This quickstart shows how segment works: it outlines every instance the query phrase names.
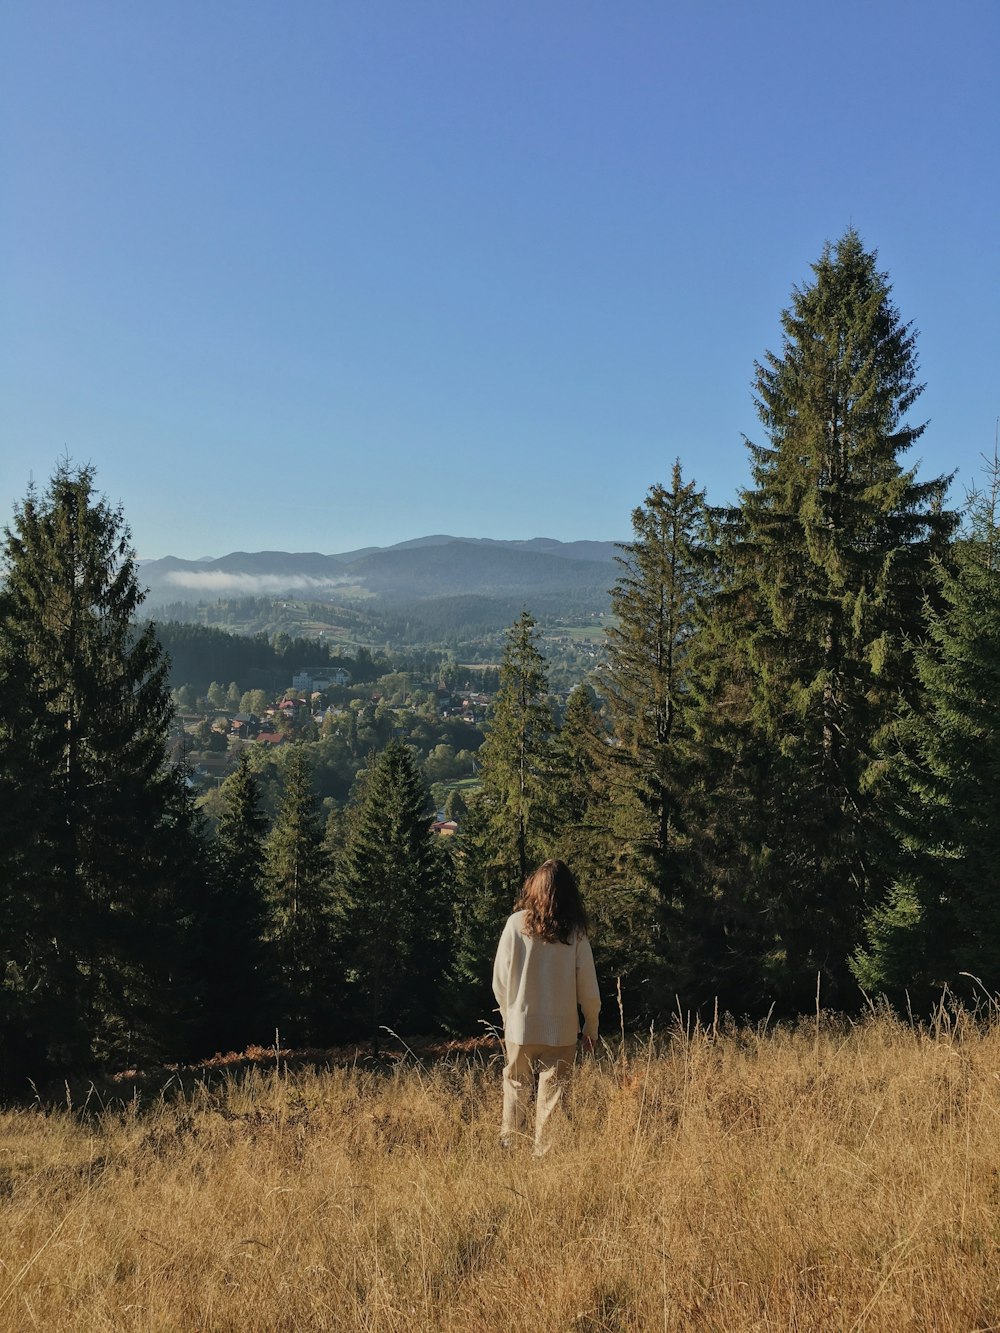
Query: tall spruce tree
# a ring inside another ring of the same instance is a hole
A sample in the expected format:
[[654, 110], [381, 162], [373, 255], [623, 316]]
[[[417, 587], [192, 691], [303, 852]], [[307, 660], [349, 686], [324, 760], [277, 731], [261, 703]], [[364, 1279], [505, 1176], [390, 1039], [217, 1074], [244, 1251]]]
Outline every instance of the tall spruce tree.
[[262, 809], [259, 777], [250, 766], [248, 751], [241, 752], [236, 770], [221, 784], [224, 801], [215, 836], [213, 873], [203, 905], [199, 941], [202, 966], [203, 1019], [199, 1036], [205, 1050], [240, 1050], [252, 1043], [263, 1044], [272, 1039], [279, 1016], [272, 942], [269, 938], [269, 912], [265, 876], [264, 853], [268, 822]]
[[704, 493], [683, 480], [679, 461], [673, 467], [671, 488], [652, 486], [643, 505], [632, 511], [634, 541], [622, 545], [621, 573], [612, 591], [612, 608], [617, 621], [607, 632], [607, 663], [601, 677], [618, 746], [610, 752], [622, 770], [625, 787], [636, 794], [643, 811], [634, 851], [648, 859], [654, 880], [667, 890], [672, 856], [683, 829], [690, 650], [700, 623], [700, 609], [712, 577], [712, 535]]
[[130, 537], [122, 512], [94, 494], [94, 469], [62, 463], [42, 496], [32, 486], [6, 531], [2, 550], [4, 590], [0, 604], [0, 671], [5, 691], [16, 689], [16, 716], [0, 729], [0, 786], [12, 799], [4, 804], [2, 838], [8, 856], [2, 907], [13, 929], [0, 940], [7, 1025], [3, 1038], [8, 1074], [84, 1067], [96, 1059], [145, 1056], [175, 1036], [181, 978], [177, 968], [195, 881], [204, 868], [192, 807], [180, 777], [165, 763], [165, 738], [171, 713], [164, 661], [151, 624], [137, 629], [134, 618], [142, 599]]
[[295, 1042], [321, 1042], [331, 1038], [336, 1015], [330, 866], [323, 850], [323, 829], [313, 785], [311, 765], [302, 743], [293, 745], [282, 767], [283, 788], [281, 801], [265, 847], [266, 880], [271, 907], [270, 936], [279, 983], [286, 1038]]
[[495, 1005], [491, 987], [492, 961], [501, 928], [510, 913], [517, 889], [516, 873], [497, 856], [490, 824], [490, 812], [486, 804], [472, 796], [455, 841], [454, 858], [453, 949], [447, 977], [445, 1015], [450, 1029], [464, 1036], [474, 1030], [477, 1023], [490, 1021]]
[[547, 664], [537, 646], [536, 622], [526, 609], [507, 633], [497, 693], [479, 757], [480, 787], [471, 799], [461, 830], [456, 868], [457, 883], [451, 1020], [458, 1026], [467, 1025], [493, 1010], [490, 982], [492, 957], [503, 925], [530, 869], [549, 853], [556, 834], [553, 745], [555, 725], [547, 695]]
[[594, 688], [584, 683], [571, 692], [553, 752], [551, 794], [559, 818], [550, 851], [571, 866], [579, 884], [591, 923], [591, 938], [600, 975], [622, 979], [631, 1020], [650, 1008], [651, 963], [655, 960], [659, 923], [652, 891], [631, 854], [630, 832], [634, 834], [639, 800], [623, 779], [623, 766], [618, 762], [617, 742], [607, 729]]
[[642, 1008], [658, 1008], [680, 988], [688, 951], [678, 949], [682, 935], [691, 930], [690, 815], [695, 778], [690, 715], [692, 650], [701, 624], [701, 608], [713, 576], [713, 532], [704, 492], [683, 479], [680, 462], [674, 463], [670, 487], [655, 485], [632, 515], [633, 541], [622, 545], [619, 576], [611, 593], [616, 622], [607, 632], [607, 662], [600, 675], [616, 743], [601, 752], [615, 817], [615, 830], [622, 853], [618, 875], [606, 883], [604, 908], [613, 936], [633, 942], [625, 967], [647, 978]]
[[551, 827], [551, 806], [548, 783], [554, 722], [547, 698], [547, 664], [537, 645], [536, 621], [526, 609], [508, 631], [500, 672], [500, 681], [485, 739], [479, 753], [481, 784], [479, 799], [485, 807], [494, 859], [510, 870], [519, 886], [542, 852]]
[[338, 909], [347, 973], [347, 1009], [360, 1029], [368, 1032], [377, 1048], [380, 1030], [385, 1026], [402, 1031], [427, 1031], [439, 1021], [451, 930], [450, 861], [441, 841], [431, 831], [433, 814], [428, 793], [410, 749], [394, 739], [379, 753], [371, 758], [347, 821], [347, 834], [338, 874]]
[[761, 925], [763, 985], [792, 1008], [809, 1004], [820, 972], [827, 1001], [844, 1004], [854, 992], [848, 967], [865, 915], [887, 892], [890, 856], [878, 781], [880, 736], [899, 705], [919, 690], [907, 644], [922, 633], [921, 602], [929, 586], [932, 557], [944, 551], [956, 520], [944, 507], [948, 477], [921, 482], [899, 460], [924, 431], [904, 419], [919, 397], [914, 332], [891, 303], [889, 280], [853, 230], [825, 250], [814, 267], [815, 281], [796, 290], [783, 316], [783, 347], [756, 366], [757, 408], [770, 443], [749, 445], [754, 483], [727, 524], [728, 588], [716, 604], [719, 657], [730, 667], [725, 703], [746, 705], [742, 728], [729, 725], [731, 769], [724, 784], [733, 823], [719, 835], [718, 845], [742, 849], [743, 868]]
[[0, 586], [0, 673], [3, 703], [0, 707], [0, 970], [0, 1094], [24, 1086], [25, 1077], [42, 1072], [45, 1058], [45, 1033], [36, 1031], [40, 976], [31, 973], [41, 967], [46, 925], [46, 903], [41, 900], [46, 858], [41, 840], [26, 836], [37, 809], [43, 804], [48, 787], [32, 755], [32, 738], [19, 718], [14, 702], [28, 696], [32, 682], [29, 667], [6, 632], [13, 610], [10, 597], [1, 581]]
[[924, 695], [920, 708], [907, 708], [896, 729], [888, 782], [895, 799], [894, 821], [899, 853], [897, 873], [888, 901], [875, 907], [866, 923], [867, 945], [855, 959], [855, 973], [864, 988], [925, 1007], [939, 997], [943, 985], [958, 993], [975, 991], [974, 977], [993, 995], [1000, 991], [1000, 858], [997, 854], [997, 830], [1000, 823], [1000, 460], [994, 455], [988, 490], [972, 495], [969, 532], [955, 545], [953, 560], [935, 567], [941, 593], [937, 605], [927, 602], [928, 638], [917, 650], [917, 668]]
[[611, 818], [611, 793], [608, 777], [607, 753], [611, 739], [602, 719], [594, 689], [589, 683], [583, 683], [571, 690], [552, 750], [550, 789], [552, 806], [559, 812], [550, 852], [571, 865], [582, 891], [587, 896], [592, 887], [602, 884], [613, 871], [616, 844]]

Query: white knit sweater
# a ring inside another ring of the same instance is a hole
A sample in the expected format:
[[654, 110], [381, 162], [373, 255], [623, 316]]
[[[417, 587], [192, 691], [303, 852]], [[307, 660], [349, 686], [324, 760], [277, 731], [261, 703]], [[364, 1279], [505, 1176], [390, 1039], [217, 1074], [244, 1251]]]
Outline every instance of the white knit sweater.
[[525, 911], [510, 915], [501, 936], [493, 968], [493, 989], [502, 1017], [506, 1041], [520, 1045], [531, 1044], [566, 1046], [575, 1044], [579, 1029], [578, 1007], [583, 1010], [585, 1035], [596, 1039], [601, 1001], [591, 947], [586, 935], [580, 934], [568, 945], [523, 934]]

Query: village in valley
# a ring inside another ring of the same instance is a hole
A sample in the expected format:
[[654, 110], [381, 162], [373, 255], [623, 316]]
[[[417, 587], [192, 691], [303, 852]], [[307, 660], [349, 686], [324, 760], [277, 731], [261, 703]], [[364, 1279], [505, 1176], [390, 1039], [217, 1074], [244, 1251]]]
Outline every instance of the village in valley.
[[[457, 831], [469, 795], [478, 788], [477, 761], [499, 685], [506, 630], [491, 624], [475, 636], [436, 644], [382, 641], [380, 648], [344, 636], [354, 613], [341, 606], [283, 600], [252, 605], [257, 621], [246, 623], [247, 603], [170, 606], [167, 619], [156, 621], [158, 635], [171, 661], [170, 678], [175, 715], [167, 748], [172, 762], [183, 767], [203, 813], [213, 825], [225, 805], [224, 785], [244, 754], [261, 780], [265, 807], [272, 815], [277, 809], [283, 769], [290, 749], [303, 743], [310, 758], [317, 800], [326, 815], [345, 806], [369, 757], [395, 738], [411, 748], [431, 797], [435, 832], [448, 837]], [[573, 688], [592, 675], [604, 659], [607, 626], [614, 623], [602, 604], [582, 610], [569, 593], [563, 615], [552, 615], [538, 630], [538, 647], [546, 663], [548, 704], [557, 721]]]
[[[199, 804], [211, 819], [219, 806], [218, 788], [237, 766], [241, 752], [250, 750], [253, 767], [265, 772], [280, 767], [280, 752], [296, 742], [307, 742], [313, 754], [318, 796], [328, 809], [345, 799], [368, 753], [395, 737], [412, 746], [423, 766], [436, 811], [433, 831], [446, 837], [455, 834], [464, 805], [461, 794], [476, 786], [476, 758], [496, 687], [497, 667], [491, 663], [465, 668], [466, 682], [463, 688], [413, 672], [391, 672], [369, 684], [353, 684], [350, 670], [341, 666], [302, 668], [294, 673], [289, 687], [273, 696], [261, 689], [242, 691], [232, 684], [226, 691], [214, 682], [193, 706], [179, 707], [169, 749], [173, 760], [186, 765], [191, 785], [199, 792]], [[469, 688], [469, 681], [490, 688]]]
[[[171, 748], [172, 757], [187, 763], [192, 784], [207, 796], [204, 803], [211, 812], [210, 793], [235, 769], [240, 753], [246, 748], [272, 755], [295, 742], [313, 743], [319, 758], [324, 752], [341, 754], [352, 778], [369, 750], [395, 736], [414, 744], [433, 786], [443, 789], [475, 778], [475, 754], [483, 740], [482, 729], [493, 695], [483, 690], [452, 691], [445, 686], [404, 673], [394, 673], [390, 693], [379, 690], [380, 680], [371, 685], [351, 687], [350, 673], [342, 667], [328, 671], [318, 668], [297, 672], [289, 688], [271, 699], [264, 690], [242, 692], [237, 708], [214, 706], [210, 694], [199, 701], [204, 707], [179, 714]], [[227, 703], [235, 702], [235, 693], [227, 693]]]

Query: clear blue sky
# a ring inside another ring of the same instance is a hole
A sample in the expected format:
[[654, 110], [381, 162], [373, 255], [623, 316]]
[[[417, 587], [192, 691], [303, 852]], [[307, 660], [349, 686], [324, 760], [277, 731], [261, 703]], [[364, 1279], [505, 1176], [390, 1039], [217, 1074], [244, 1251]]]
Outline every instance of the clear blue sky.
[[897, 306], [920, 329], [922, 476], [959, 467], [955, 498], [975, 479], [1000, 409], [1000, 104], [997, 97], [1000, 7], [996, 0], [842, 0], [836, 5], [797, 0], [362, 0], [124, 3], [5, 0], [0, 26], [0, 522], [33, 478], [43, 484], [61, 454], [96, 466], [100, 488], [123, 505], [142, 557], [220, 555], [234, 549], [341, 550], [431, 534], [620, 539], [650, 484], [667, 478], [675, 456], [719, 504], [749, 479], [742, 435], [761, 438], [750, 395], [754, 359], [780, 344], [779, 312], [826, 242], [854, 225], [891, 275]]

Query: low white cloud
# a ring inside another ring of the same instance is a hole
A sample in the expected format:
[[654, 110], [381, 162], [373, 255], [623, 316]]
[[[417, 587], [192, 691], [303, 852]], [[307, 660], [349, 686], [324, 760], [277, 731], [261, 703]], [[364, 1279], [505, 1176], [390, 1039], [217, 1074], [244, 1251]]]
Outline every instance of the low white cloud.
[[249, 596], [261, 596], [302, 591], [314, 592], [341, 586], [351, 581], [346, 578], [317, 577], [303, 574], [279, 575], [257, 575], [246, 573], [229, 573], [222, 571], [202, 571], [172, 571], [166, 575], [165, 583], [189, 592], [217, 595], [228, 593]]

